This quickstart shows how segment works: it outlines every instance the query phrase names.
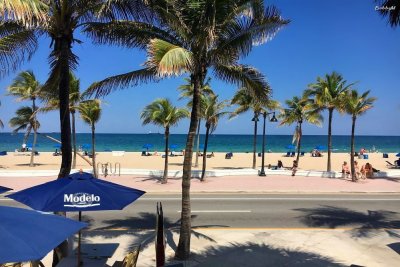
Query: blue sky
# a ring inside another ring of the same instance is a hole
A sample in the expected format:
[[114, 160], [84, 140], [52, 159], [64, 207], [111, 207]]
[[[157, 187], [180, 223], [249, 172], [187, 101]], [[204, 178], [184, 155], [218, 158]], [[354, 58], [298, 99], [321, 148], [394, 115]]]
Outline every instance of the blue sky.
[[[373, 109], [369, 111], [357, 121], [356, 134], [363, 135], [399, 135], [400, 127], [398, 116], [400, 109], [400, 69], [398, 63], [400, 59], [400, 28], [394, 29], [388, 26], [375, 10], [375, 1], [361, 0], [348, 1], [344, 0], [321, 1], [315, 0], [276, 0], [266, 2], [273, 4], [280, 10], [283, 17], [291, 20], [290, 24], [284, 28], [269, 42], [254, 49], [242, 62], [255, 66], [266, 76], [273, 90], [273, 97], [281, 102], [295, 95], [301, 95], [302, 91], [319, 76], [335, 71], [339, 72], [350, 82], [358, 81], [356, 88], [361, 91], [371, 90], [371, 95], [378, 98]], [[177, 87], [183, 83], [183, 76], [114, 92], [106, 98], [102, 118], [96, 128], [98, 132], [109, 133], [132, 133], [163, 132], [160, 128], [150, 125], [142, 126], [139, 116], [144, 106], [160, 97], [167, 97], [179, 106], [184, 106], [186, 101], [178, 101]], [[81, 90], [86, 89], [92, 82], [100, 80], [106, 77], [138, 69], [145, 60], [145, 52], [117, 47], [95, 46], [83, 36], [76, 35], [85, 43], [74, 45], [74, 51], [80, 58], [76, 74], [81, 80]], [[2, 131], [11, 131], [7, 124], [17, 108], [24, 103], [16, 103], [12, 97], [6, 96], [6, 88], [18, 73], [14, 73], [0, 80], [0, 117], [6, 125]], [[45, 81], [49, 71], [47, 57], [49, 51], [49, 39], [41, 39], [39, 49], [31, 61], [22, 66], [20, 70], [32, 69], [41, 82]], [[221, 120], [215, 133], [228, 134], [251, 134], [251, 120], [252, 116], [249, 112], [231, 121]], [[333, 134], [349, 135], [351, 130], [350, 116], [334, 113]], [[59, 132], [58, 112], [53, 112], [39, 117], [42, 132]], [[231, 99], [237, 87], [213, 79], [212, 86], [222, 99]], [[268, 134], [292, 134], [294, 126], [280, 127], [276, 124], [268, 124]], [[319, 134], [323, 135], [327, 133], [327, 126], [325, 122], [323, 127], [304, 125], [304, 134]], [[171, 133], [187, 133], [188, 120], [171, 129]], [[78, 119], [77, 132], [90, 132], [90, 127]]]

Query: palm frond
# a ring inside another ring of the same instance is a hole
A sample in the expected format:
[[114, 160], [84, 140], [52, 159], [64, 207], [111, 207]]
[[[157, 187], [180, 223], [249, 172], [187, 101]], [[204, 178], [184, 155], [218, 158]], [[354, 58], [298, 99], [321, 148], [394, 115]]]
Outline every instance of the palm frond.
[[215, 75], [222, 80], [229, 83], [235, 84], [240, 87], [245, 88], [252, 96], [257, 101], [263, 102], [267, 102], [270, 95], [266, 95], [265, 92], [266, 88], [270, 88], [263, 75], [259, 71], [252, 67], [247, 65], [223, 65], [217, 64], [214, 68]]
[[157, 68], [157, 72], [160, 77], [164, 76], [179, 75], [190, 70], [191, 70], [193, 61], [191, 52], [182, 47], [177, 46], [160, 39], [152, 39], [148, 46], [148, 58], [146, 62], [146, 66], [150, 68]]
[[152, 39], [162, 39], [179, 46], [181, 44], [172, 34], [153, 25], [147, 23], [132, 21], [111, 21], [113, 22], [101, 23], [100, 22], [94, 23], [89, 23], [85, 25], [83, 31], [98, 44], [106, 44], [122, 46], [130, 48], [138, 48], [145, 49]]
[[22, 22], [22, 24], [27, 25], [36, 25], [40, 23], [45, 23], [47, 17], [47, 13], [48, 7], [45, 1], [37, 0], [2, 0], [0, 3], [0, 15], [3, 20], [13, 20]]
[[378, 11], [381, 15], [383, 17], [387, 18], [388, 23], [394, 28], [395, 27], [400, 26], [400, 1], [396, 0], [375, 0], [375, 1], [378, 5]]
[[156, 75], [157, 73], [155, 69], [147, 68], [142, 69], [114, 76], [109, 77], [101, 81], [93, 83], [83, 94], [83, 97], [87, 97], [90, 96], [95, 95], [96, 98], [105, 96], [116, 90], [121, 89], [125, 89], [130, 86], [137, 86], [138, 84], [145, 83], [151, 81], [157, 81]]
[[34, 30], [26, 28], [14, 22], [1, 22], [0, 27], [0, 77], [4, 76], [10, 72], [16, 70], [25, 60], [29, 60], [33, 54], [36, 50], [38, 45], [37, 40], [37, 35]]

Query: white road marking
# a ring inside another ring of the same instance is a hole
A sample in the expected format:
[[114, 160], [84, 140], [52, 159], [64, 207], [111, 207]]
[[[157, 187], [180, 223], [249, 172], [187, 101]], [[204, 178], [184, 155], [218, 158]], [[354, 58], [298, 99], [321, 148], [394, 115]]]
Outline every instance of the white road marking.
[[[192, 210], [191, 213], [250, 213], [253, 211], [249, 210]], [[181, 211], [176, 211], [179, 213], [181, 213]]]
[[[295, 200], [316, 201], [400, 201], [400, 199], [396, 199], [388, 198], [389, 199], [381, 198], [375, 198], [377, 199], [371, 198], [264, 198], [266, 197], [258, 198], [217, 198], [213, 197], [211, 198], [191, 198], [191, 200], [225, 200], [242, 201], [247, 200], [245, 201], [266, 200]], [[181, 198], [142, 198], [138, 200], [145, 201], [149, 200], [154, 201], [154, 200], [161, 201], [161, 200], [170, 201], [181, 200]]]

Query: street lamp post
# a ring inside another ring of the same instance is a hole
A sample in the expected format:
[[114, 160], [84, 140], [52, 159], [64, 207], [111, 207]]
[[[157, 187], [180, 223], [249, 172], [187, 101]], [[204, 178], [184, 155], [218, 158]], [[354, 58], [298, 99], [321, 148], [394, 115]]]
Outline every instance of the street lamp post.
[[263, 115], [263, 134], [262, 151], [262, 162], [261, 169], [259, 172], [259, 176], [266, 176], [264, 167], [265, 163], [265, 135], [266, 121], [266, 117], [269, 115], [273, 114], [272, 119], [271, 117], [270, 122], [277, 122], [277, 118], [275, 116], [275, 112], [269, 112], [271, 113], [264, 112]]

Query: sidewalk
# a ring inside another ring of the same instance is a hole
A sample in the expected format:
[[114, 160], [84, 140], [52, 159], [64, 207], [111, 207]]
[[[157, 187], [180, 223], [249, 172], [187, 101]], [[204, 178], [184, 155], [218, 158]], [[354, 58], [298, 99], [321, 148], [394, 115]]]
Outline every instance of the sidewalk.
[[[236, 176], [208, 177], [204, 182], [200, 182], [198, 178], [193, 178], [191, 182], [191, 192], [199, 193], [204, 192], [210, 193], [217, 192], [238, 193], [242, 192], [253, 193], [400, 193], [400, 178], [377, 178], [364, 180], [354, 183], [348, 179], [295, 176], [296, 177], [279, 175], [262, 177], [256, 175]], [[123, 185], [143, 190], [149, 193], [181, 193], [181, 178], [169, 178], [167, 184], [161, 184], [158, 177], [122, 175], [124, 176], [108, 176], [106, 180]], [[56, 179], [55, 175], [45, 177], [0, 177], [0, 185], [12, 188], [16, 191]]]

